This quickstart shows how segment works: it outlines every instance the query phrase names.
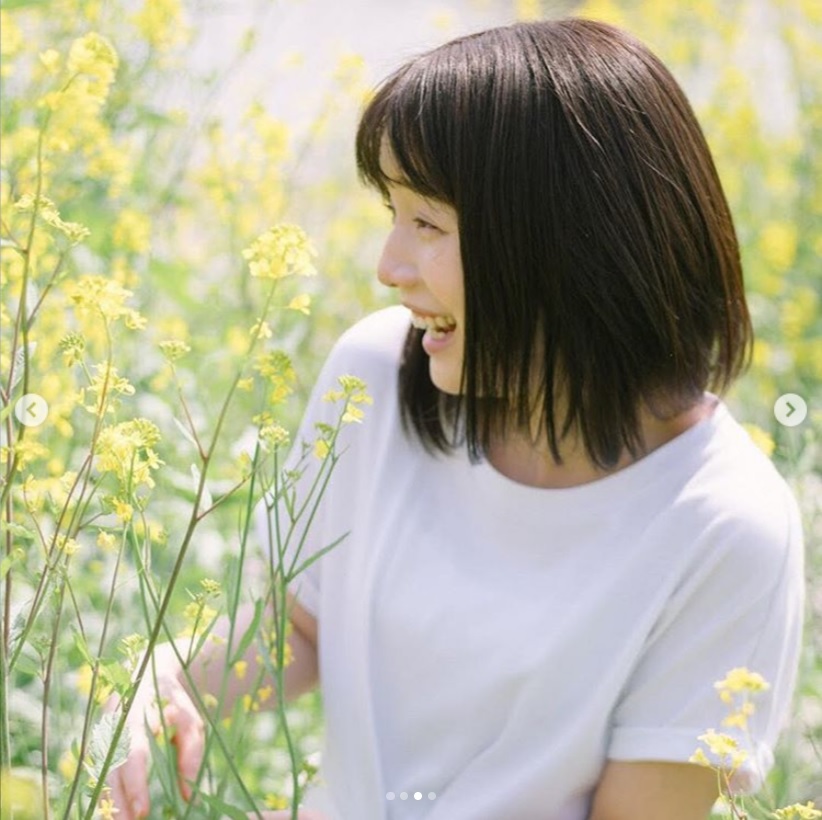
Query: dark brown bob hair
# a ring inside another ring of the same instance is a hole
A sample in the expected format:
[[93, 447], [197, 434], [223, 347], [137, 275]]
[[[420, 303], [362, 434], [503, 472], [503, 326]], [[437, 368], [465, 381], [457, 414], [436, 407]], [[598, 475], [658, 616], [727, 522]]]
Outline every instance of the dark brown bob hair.
[[385, 140], [411, 190], [454, 208], [458, 216], [465, 294], [465, 348], [461, 396], [446, 396], [432, 385], [419, 330], [410, 329], [400, 373], [400, 396], [404, 423], [417, 432], [428, 449], [447, 451], [464, 439], [473, 459], [485, 452], [492, 436], [513, 424], [528, 430], [536, 409], [556, 462], [561, 463], [557, 444], [572, 428], [579, 433], [591, 462], [606, 469], [615, 465], [626, 447], [634, 456], [643, 449], [637, 412], [643, 403], [661, 419], [693, 406], [706, 389], [722, 394], [748, 365], [753, 334], [745, 301], [738, 245], [730, 213], [706, 140], [682, 90], [660, 60], [630, 34], [600, 22], [575, 18], [510, 25], [462, 37], [409, 61], [380, 85], [361, 116], [355, 152], [361, 178], [387, 196], [387, 179], [378, 160]]

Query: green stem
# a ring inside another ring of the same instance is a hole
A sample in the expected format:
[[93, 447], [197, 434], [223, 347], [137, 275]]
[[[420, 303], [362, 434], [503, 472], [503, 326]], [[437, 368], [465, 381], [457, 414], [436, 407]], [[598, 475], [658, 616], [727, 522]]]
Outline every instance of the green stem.
[[[167, 629], [164, 621], [196, 527], [200, 520], [199, 510], [205, 488], [206, 479], [213, 454], [223, 428], [229, 407], [242, 375], [241, 371], [236, 375], [225, 400], [220, 410], [208, 450], [205, 454], [199, 483], [195, 495], [194, 505], [180, 549], [171, 571], [168, 584], [157, 611], [157, 618], [152, 628], [147, 648], [132, 685], [131, 693], [124, 701], [120, 717], [115, 728], [110, 746], [102, 767], [99, 780], [93, 789], [89, 805], [83, 820], [91, 820], [98, 800], [105, 783], [105, 778], [111, 765], [117, 745], [125, 727], [126, 720], [136, 697], [137, 691], [146, 671], [154, 647], [157, 643], [161, 630]], [[274, 294], [275, 288], [271, 287], [263, 314], [267, 312]], [[259, 332], [252, 337], [249, 354], [253, 351], [259, 337]], [[197, 695], [198, 707], [202, 712], [201, 699]], [[174, 645], [175, 655], [177, 650]]]

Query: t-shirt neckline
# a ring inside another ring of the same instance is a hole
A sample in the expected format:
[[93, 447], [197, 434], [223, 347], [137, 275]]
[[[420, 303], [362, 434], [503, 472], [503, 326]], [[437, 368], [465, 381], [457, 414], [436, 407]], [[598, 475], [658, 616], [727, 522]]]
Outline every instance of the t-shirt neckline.
[[502, 474], [486, 459], [482, 459], [472, 467], [478, 485], [477, 489], [497, 497], [501, 494], [515, 498], [525, 499], [531, 498], [542, 503], [557, 504], [587, 505], [607, 500], [612, 501], [623, 494], [636, 492], [652, 480], [658, 480], [666, 471], [667, 465], [677, 464], [677, 473], [681, 475], [684, 460], [693, 462], [694, 470], [703, 460], [700, 454], [719, 428], [729, 420], [730, 414], [724, 402], [712, 393], [706, 392], [704, 397], [713, 401], [712, 412], [678, 435], [640, 459], [612, 474], [586, 483], [564, 488], [543, 488], [520, 483]]

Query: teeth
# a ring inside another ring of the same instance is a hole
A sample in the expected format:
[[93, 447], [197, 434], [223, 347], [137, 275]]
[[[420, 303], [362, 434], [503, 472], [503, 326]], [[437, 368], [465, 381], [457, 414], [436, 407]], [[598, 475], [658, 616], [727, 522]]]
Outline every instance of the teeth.
[[457, 322], [450, 316], [423, 316], [412, 312], [412, 323], [415, 328], [426, 330], [435, 338], [440, 338], [455, 328]]

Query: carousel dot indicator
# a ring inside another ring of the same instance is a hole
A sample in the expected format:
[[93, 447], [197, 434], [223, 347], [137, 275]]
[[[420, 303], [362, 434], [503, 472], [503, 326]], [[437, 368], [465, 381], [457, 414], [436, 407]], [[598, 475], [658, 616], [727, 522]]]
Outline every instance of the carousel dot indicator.
[[386, 799], [390, 801], [393, 801], [395, 797], [395, 793], [391, 791], [388, 791], [386, 795]]
[[417, 800], [421, 800], [422, 798], [422, 793], [420, 792], [415, 792], [414, 795], [414, 799]]

